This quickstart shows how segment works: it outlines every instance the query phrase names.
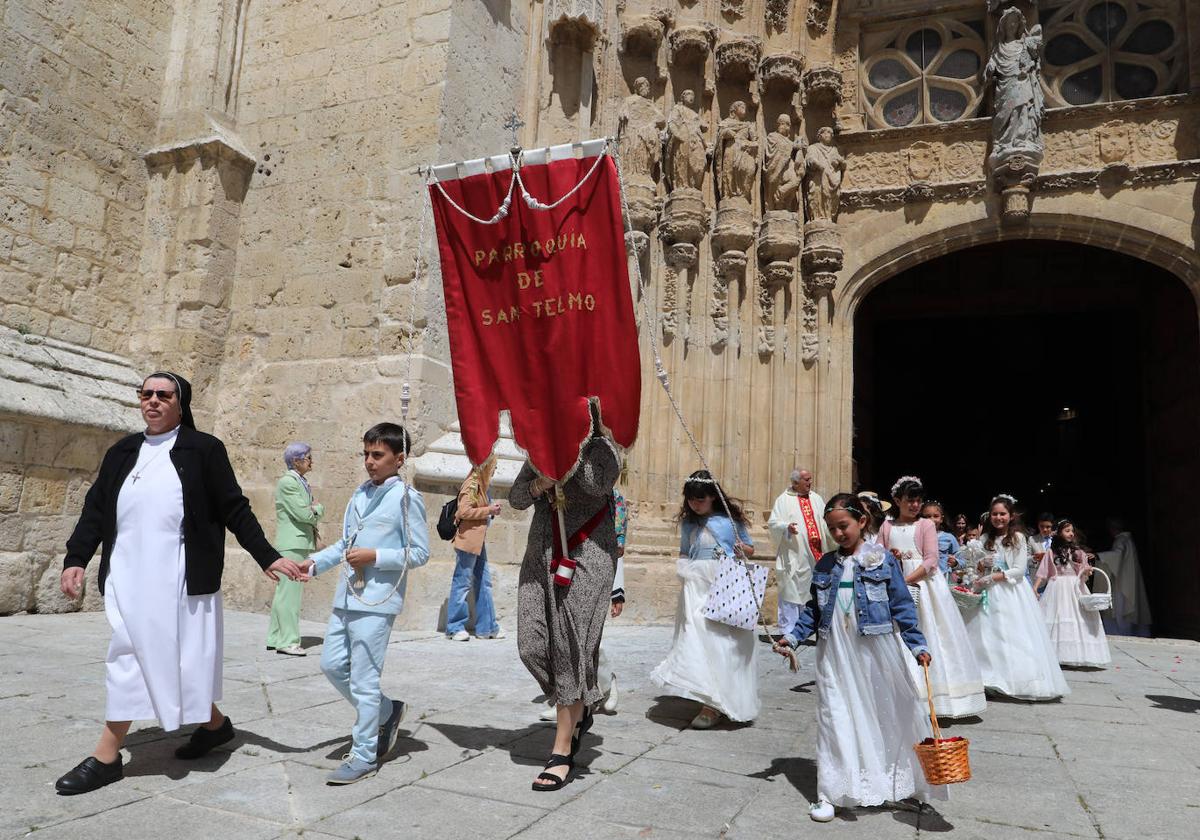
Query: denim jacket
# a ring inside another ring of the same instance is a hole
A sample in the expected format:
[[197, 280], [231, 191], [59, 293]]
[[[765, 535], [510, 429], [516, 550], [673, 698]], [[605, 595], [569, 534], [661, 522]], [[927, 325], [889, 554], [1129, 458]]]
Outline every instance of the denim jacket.
[[[916, 608], [898, 563], [889, 552], [876, 544], [865, 544], [851, 561], [859, 563], [853, 579], [854, 599], [859, 635], [881, 635], [891, 633], [895, 626], [905, 644], [915, 656], [928, 651], [926, 639], [918, 628]], [[794, 647], [799, 641], [808, 638], [816, 630], [821, 638], [827, 637], [831, 621], [836, 611], [837, 588], [843, 574], [844, 558], [836, 550], [823, 555], [814, 568], [809, 601], [785, 639]]]

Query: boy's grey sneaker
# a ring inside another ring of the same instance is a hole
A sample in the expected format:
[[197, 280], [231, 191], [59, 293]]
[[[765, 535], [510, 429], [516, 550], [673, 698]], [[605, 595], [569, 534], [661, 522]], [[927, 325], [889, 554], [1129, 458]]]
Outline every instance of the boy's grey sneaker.
[[328, 785], [345, 785], [354, 783], [377, 773], [379, 764], [364, 762], [347, 753], [343, 764], [327, 776], [326, 781]]
[[398, 729], [406, 714], [406, 705], [403, 701], [393, 700], [391, 713], [389, 717], [379, 729], [377, 749], [377, 761], [382, 762], [385, 756], [389, 754], [396, 744], [398, 739]]

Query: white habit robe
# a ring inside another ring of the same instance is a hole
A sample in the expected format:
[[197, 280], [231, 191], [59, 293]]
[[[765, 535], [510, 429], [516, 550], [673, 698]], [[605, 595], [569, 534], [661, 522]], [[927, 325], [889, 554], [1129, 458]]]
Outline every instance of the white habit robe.
[[169, 454], [178, 437], [178, 429], [161, 435], [147, 435], [139, 451], [137, 462], [118, 492], [116, 537], [105, 587], [105, 611], [113, 632], [106, 662], [106, 720], [117, 721], [157, 719], [164, 731], [173, 731], [186, 724], [209, 722], [212, 704], [221, 698], [223, 634], [220, 593], [197, 596], [187, 595], [182, 527], [184, 509], [181, 483]]
[[[812, 569], [821, 555], [833, 549], [835, 545], [824, 520], [825, 501], [816, 492], [810, 492], [806, 499], [811, 505], [811, 514], [808, 522], [802, 511], [800, 496], [789, 488], [776, 499], [767, 525], [776, 550], [776, 567], [779, 598], [781, 602], [803, 605], [809, 601]], [[814, 529], [811, 535], [819, 541], [820, 550], [815, 552], [810, 539], [810, 529]], [[798, 533], [790, 534], [789, 527], [793, 522], [798, 526]]]
[[1099, 561], [1112, 578], [1113, 609], [1102, 613], [1105, 631], [1116, 635], [1151, 636], [1152, 619], [1136, 548], [1130, 532], [1123, 532], [1115, 536], [1112, 549], [1098, 553]]

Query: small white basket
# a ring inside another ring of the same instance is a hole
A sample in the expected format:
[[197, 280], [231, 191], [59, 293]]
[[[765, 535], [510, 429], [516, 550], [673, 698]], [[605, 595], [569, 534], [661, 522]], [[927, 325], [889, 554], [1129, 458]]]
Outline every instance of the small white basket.
[[1106, 581], [1108, 591], [1088, 594], [1081, 593], [1077, 596], [1081, 608], [1086, 611], [1093, 612], [1099, 612], [1111, 609], [1112, 605], [1112, 580], [1102, 568], [1095, 566], [1094, 571], [1100, 573]]

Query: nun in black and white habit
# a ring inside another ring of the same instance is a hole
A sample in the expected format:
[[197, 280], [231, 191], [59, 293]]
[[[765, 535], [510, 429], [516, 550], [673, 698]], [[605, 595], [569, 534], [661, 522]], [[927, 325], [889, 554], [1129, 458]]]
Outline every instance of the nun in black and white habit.
[[168, 732], [189, 724], [202, 724], [176, 752], [177, 758], [197, 758], [234, 736], [232, 724], [215, 705], [221, 698], [223, 641], [221, 585], [226, 527], [273, 580], [280, 574], [303, 580], [304, 575], [292, 561], [281, 558], [266, 538], [236, 480], [225, 447], [218, 438], [196, 431], [190, 408], [192, 390], [187, 380], [170, 372], [151, 374], [137, 391], [146, 431], [120, 440], [105, 454], [98, 476], [86, 496], [79, 520], [68, 542], [60, 586], [69, 597], [79, 597], [85, 566], [102, 545], [98, 580], [112, 634], [106, 661], [106, 724], [94, 753], [57, 781], [57, 791], [63, 794], [85, 793], [122, 778], [121, 745], [132, 721], [154, 719]]

